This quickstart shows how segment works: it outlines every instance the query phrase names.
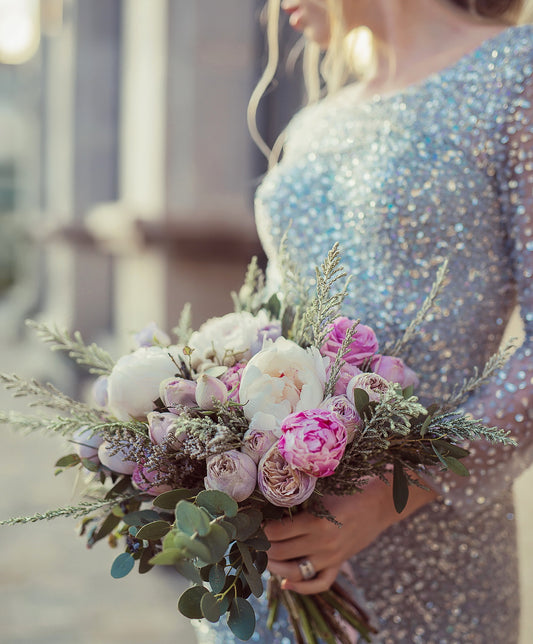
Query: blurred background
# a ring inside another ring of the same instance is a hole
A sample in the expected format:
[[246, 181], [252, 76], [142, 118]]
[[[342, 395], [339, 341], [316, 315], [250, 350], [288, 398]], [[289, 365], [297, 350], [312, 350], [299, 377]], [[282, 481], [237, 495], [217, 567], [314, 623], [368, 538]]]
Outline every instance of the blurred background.
[[[56, 323], [61, 327], [80, 330], [86, 342], [96, 341], [117, 356], [130, 348], [129, 335], [153, 320], [166, 330], [174, 326], [185, 302], [192, 302], [194, 325], [231, 310], [230, 291], [239, 287], [250, 256], [261, 253], [253, 222], [253, 194], [266, 166], [245, 128], [247, 101], [265, 62], [260, 0], [0, 0], [0, 370], [52, 382], [70, 395], [80, 395], [86, 387], [83, 374], [60, 355], [50, 353], [23, 324], [27, 318]], [[142, 579], [136, 572], [121, 580], [112, 580], [108, 571], [116, 553], [100, 543], [90, 552], [76, 535], [74, 521], [59, 519], [53, 522], [0, 529], [0, 642], [50, 644], [193, 642], [192, 632], [174, 608], [182, 584], [177, 575], [154, 571]], [[41, 436], [24, 437], [0, 426], [0, 518], [29, 514], [71, 504], [76, 481], [66, 474], [54, 479], [53, 464], [62, 453], [59, 441]], [[533, 473], [528, 471], [516, 484], [524, 601], [523, 644], [531, 643], [533, 591], [533, 522], [530, 497]], [[257, 120], [270, 144], [303, 100], [300, 82], [281, 73], [275, 90], [265, 97]], [[25, 406], [0, 391], [0, 410]], [[285, 29], [280, 43], [284, 54], [294, 45], [294, 35]]]

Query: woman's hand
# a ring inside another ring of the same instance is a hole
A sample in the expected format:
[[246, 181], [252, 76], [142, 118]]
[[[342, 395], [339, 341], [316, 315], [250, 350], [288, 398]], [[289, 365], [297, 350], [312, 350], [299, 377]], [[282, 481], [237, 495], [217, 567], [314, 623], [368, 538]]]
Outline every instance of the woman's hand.
[[[264, 529], [271, 544], [268, 569], [284, 579], [283, 587], [304, 594], [313, 594], [327, 590], [333, 584], [343, 562], [370, 545], [385, 529], [405, 518], [421, 506], [435, 499], [437, 495], [433, 490], [424, 490], [414, 486], [410, 487], [409, 502], [402, 513], [398, 514], [394, 508], [391, 487], [378, 479], [372, 479], [363, 492], [348, 496], [326, 496], [323, 500], [326, 507], [341, 525], [340, 527], [326, 519], [316, 517], [306, 512], [278, 521], [269, 521]], [[312, 580], [304, 581], [298, 564], [303, 558], [310, 561], [317, 574]]]

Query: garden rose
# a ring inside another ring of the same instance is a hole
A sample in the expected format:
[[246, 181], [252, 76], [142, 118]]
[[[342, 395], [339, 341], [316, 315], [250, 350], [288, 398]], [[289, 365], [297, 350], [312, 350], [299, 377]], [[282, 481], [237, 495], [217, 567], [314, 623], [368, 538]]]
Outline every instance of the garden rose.
[[[347, 352], [343, 358], [346, 363], [351, 365], [360, 366], [366, 360], [376, 353], [378, 349], [378, 342], [374, 332], [371, 328], [360, 323], [356, 329], [355, 334]], [[345, 317], [339, 317], [331, 324], [325, 341], [321, 348], [321, 353], [333, 359], [335, 358], [340, 348], [348, 330], [352, 327], [355, 321]]]
[[185, 432], [176, 433], [179, 429], [178, 419], [175, 414], [167, 412], [163, 413], [155, 412], [150, 412], [147, 416], [150, 438], [153, 444], [161, 444], [168, 440], [171, 447], [177, 451], [180, 447], [186, 435]]
[[345, 395], [338, 395], [329, 397], [321, 403], [320, 408], [325, 409], [336, 414], [346, 429], [347, 435], [347, 442], [351, 442], [357, 429], [362, 426], [362, 421], [355, 407]]
[[374, 373], [361, 373], [353, 378], [348, 385], [346, 395], [350, 401], [354, 401], [354, 389], [361, 389], [367, 392], [370, 401], [378, 401], [381, 399], [381, 395], [386, 392], [389, 386], [389, 382], [379, 375]]
[[317, 479], [290, 465], [281, 454], [275, 444], [260, 460], [258, 468], [258, 487], [267, 500], [278, 507], [291, 507], [302, 503], [311, 496], [315, 488]]
[[224, 316], [209, 319], [195, 332], [191, 335], [188, 344], [193, 350], [191, 357], [193, 368], [198, 369], [211, 363], [232, 366], [238, 361], [247, 360], [252, 356], [252, 347], [261, 348], [262, 338], [259, 347], [257, 345], [260, 330], [269, 325], [269, 319], [267, 313], [261, 310], [256, 316], [248, 312], [241, 312], [231, 313]]
[[388, 381], [398, 383], [400, 387], [405, 388], [411, 385], [416, 387], [419, 381], [415, 372], [405, 365], [405, 364], [400, 358], [389, 356], [377, 355], [372, 359], [371, 367], [372, 371], [383, 377]]
[[169, 346], [171, 342], [170, 337], [163, 331], [159, 328], [155, 322], [151, 322], [139, 332], [134, 335], [134, 340], [137, 348], [157, 345], [164, 346]]
[[316, 408], [322, 400], [326, 376], [324, 360], [316, 348], [303, 349], [293, 342], [281, 337], [274, 342], [267, 341], [264, 349], [251, 358], [243, 372], [240, 389], [240, 402], [244, 404], [244, 413], [249, 420], [258, 412], [264, 412], [272, 415], [280, 421], [294, 411]]
[[99, 463], [98, 454], [98, 447], [102, 444], [103, 440], [102, 436], [98, 433], [93, 431], [90, 427], [82, 426], [72, 434], [71, 441], [74, 445], [74, 449], [81, 459], [87, 459], [95, 463]]
[[106, 441], [103, 441], [98, 448], [98, 457], [102, 465], [117, 473], [131, 475], [137, 466], [137, 463], [128, 459], [128, 454], [122, 450], [115, 453], [115, 447]]
[[225, 373], [220, 376], [220, 380], [225, 384], [228, 391], [229, 398], [239, 403], [239, 389], [243, 370], [247, 364], [243, 362], [239, 362], [227, 369]]
[[132, 484], [140, 490], [152, 496], [157, 496], [174, 488], [170, 485], [165, 483], [153, 484], [158, 478], [158, 473], [152, 470], [148, 470], [142, 466], [138, 465], [132, 473]]
[[156, 346], [140, 348], [133, 352], [120, 358], [113, 368], [109, 377], [108, 384], [109, 410], [120, 420], [128, 420], [132, 418], [143, 418], [155, 408], [153, 402], [159, 397], [160, 383], [174, 375], [176, 371], [176, 366], [169, 354], [178, 359], [180, 348], [176, 346], [165, 348]]
[[206, 461], [207, 469], [207, 475], [204, 480], [206, 489], [217, 490], [224, 492], [233, 498], [235, 501], [240, 502], [249, 497], [253, 492], [256, 486], [257, 478], [257, 467], [253, 460], [248, 455], [236, 450], [230, 450], [219, 454], [208, 457]]
[[[278, 441], [278, 437], [269, 429], [257, 427], [252, 427], [252, 422], [250, 427], [243, 436], [243, 443], [241, 449], [241, 451], [251, 457], [253, 461], [257, 464], [265, 453]], [[255, 419], [259, 414], [254, 417]]]
[[197, 407], [195, 392], [196, 394], [196, 382], [179, 377], [172, 377], [164, 380], [160, 383], [159, 390], [159, 395], [164, 405], [171, 411], [182, 406], [189, 407]]
[[[335, 386], [334, 393], [336, 395], [341, 395], [346, 393], [346, 389], [348, 384], [353, 377], [358, 374], [363, 372], [356, 366], [345, 363], [341, 368], [338, 379]], [[327, 370], [327, 378], [329, 379], [331, 367], [333, 366], [334, 360], [331, 360], [329, 366]]]
[[290, 465], [312, 476], [320, 478], [332, 475], [339, 463], [344, 453], [347, 442], [347, 433], [344, 425], [337, 414], [326, 409], [313, 409], [291, 414], [283, 422], [281, 426], [282, 435], [278, 443], [278, 448], [280, 453]]

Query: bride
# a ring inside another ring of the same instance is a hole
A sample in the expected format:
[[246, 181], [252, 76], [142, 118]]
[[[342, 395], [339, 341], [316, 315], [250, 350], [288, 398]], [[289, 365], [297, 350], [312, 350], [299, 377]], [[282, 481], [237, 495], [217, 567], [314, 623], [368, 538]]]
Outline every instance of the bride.
[[[385, 338], [398, 336], [430, 288], [438, 265], [450, 258], [449, 283], [440, 300], [440, 310], [429, 320], [406, 358], [421, 378], [421, 397], [444, 397], [496, 350], [513, 308], [519, 302], [527, 338], [511, 359], [504, 374], [468, 401], [466, 409], [489, 424], [510, 428], [520, 444], [516, 450], [477, 447], [469, 457], [470, 478], [460, 480], [453, 474], [436, 472], [425, 488], [412, 488], [408, 507], [397, 516], [389, 488], [379, 480], [371, 481], [363, 493], [350, 497], [330, 497], [325, 502], [342, 527], [304, 513], [265, 526], [270, 541], [269, 570], [283, 577], [285, 586], [303, 594], [320, 592], [330, 587], [344, 562], [349, 562], [353, 588], [374, 616], [380, 634], [373, 640], [385, 643], [517, 643], [519, 606], [514, 516], [511, 483], [531, 461], [533, 418], [527, 402], [532, 390], [533, 279], [533, 27], [514, 24], [522, 4], [517, 0], [283, 0], [280, 7], [289, 14], [290, 23], [311, 44], [327, 50], [322, 69], [327, 78], [328, 96], [302, 110], [289, 124], [282, 158], [266, 176], [256, 196], [257, 225], [269, 262], [270, 286], [276, 288], [276, 249], [290, 221], [288, 244], [292, 257], [309, 277], [333, 243], [340, 242], [344, 264], [353, 276], [343, 313], [373, 326]], [[357, 83], [347, 83], [346, 33], [364, 27], [372, 36], [375, 51], [371, 70]], [[266, 607], [259, 601], [255, 607], [260, 620], [253, 641], [291, 643], [292, 637], [285, 615], [280, 614], [272, 630], [266, 630]], [[198, 626], [198, 641], [222, 643], [235, 641], [224, 624]], [[268, 10], [276, 25], [280, 6], [272, 1]]]

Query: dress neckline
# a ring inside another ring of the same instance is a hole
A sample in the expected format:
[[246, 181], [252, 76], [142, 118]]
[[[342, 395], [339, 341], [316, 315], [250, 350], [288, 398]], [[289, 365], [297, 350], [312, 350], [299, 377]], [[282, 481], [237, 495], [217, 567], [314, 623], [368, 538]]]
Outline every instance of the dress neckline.
[[[358, 101], [357, 104], [360, 106], [376, 104], [398, 99], [424, 89], [428, 85], [435, 83], [450, 74], [455, 72], [457, 68], [463, 65], [469, 61], [478, 57], [486, 50], [498, 46], [501, 40], [505, 42], [510, 34], [531, 28], [532, 24], [523, 24], [521, 25], [514, 25], [504, 28], [493, 36], [484, 40], [472, 49], [453, 62], [417, 81], [409, 84], [402, 88], [383, 94], [376, 93]], [[350, 83], [331, 96], [333, 98], [358, 89], [358, 83]]]

